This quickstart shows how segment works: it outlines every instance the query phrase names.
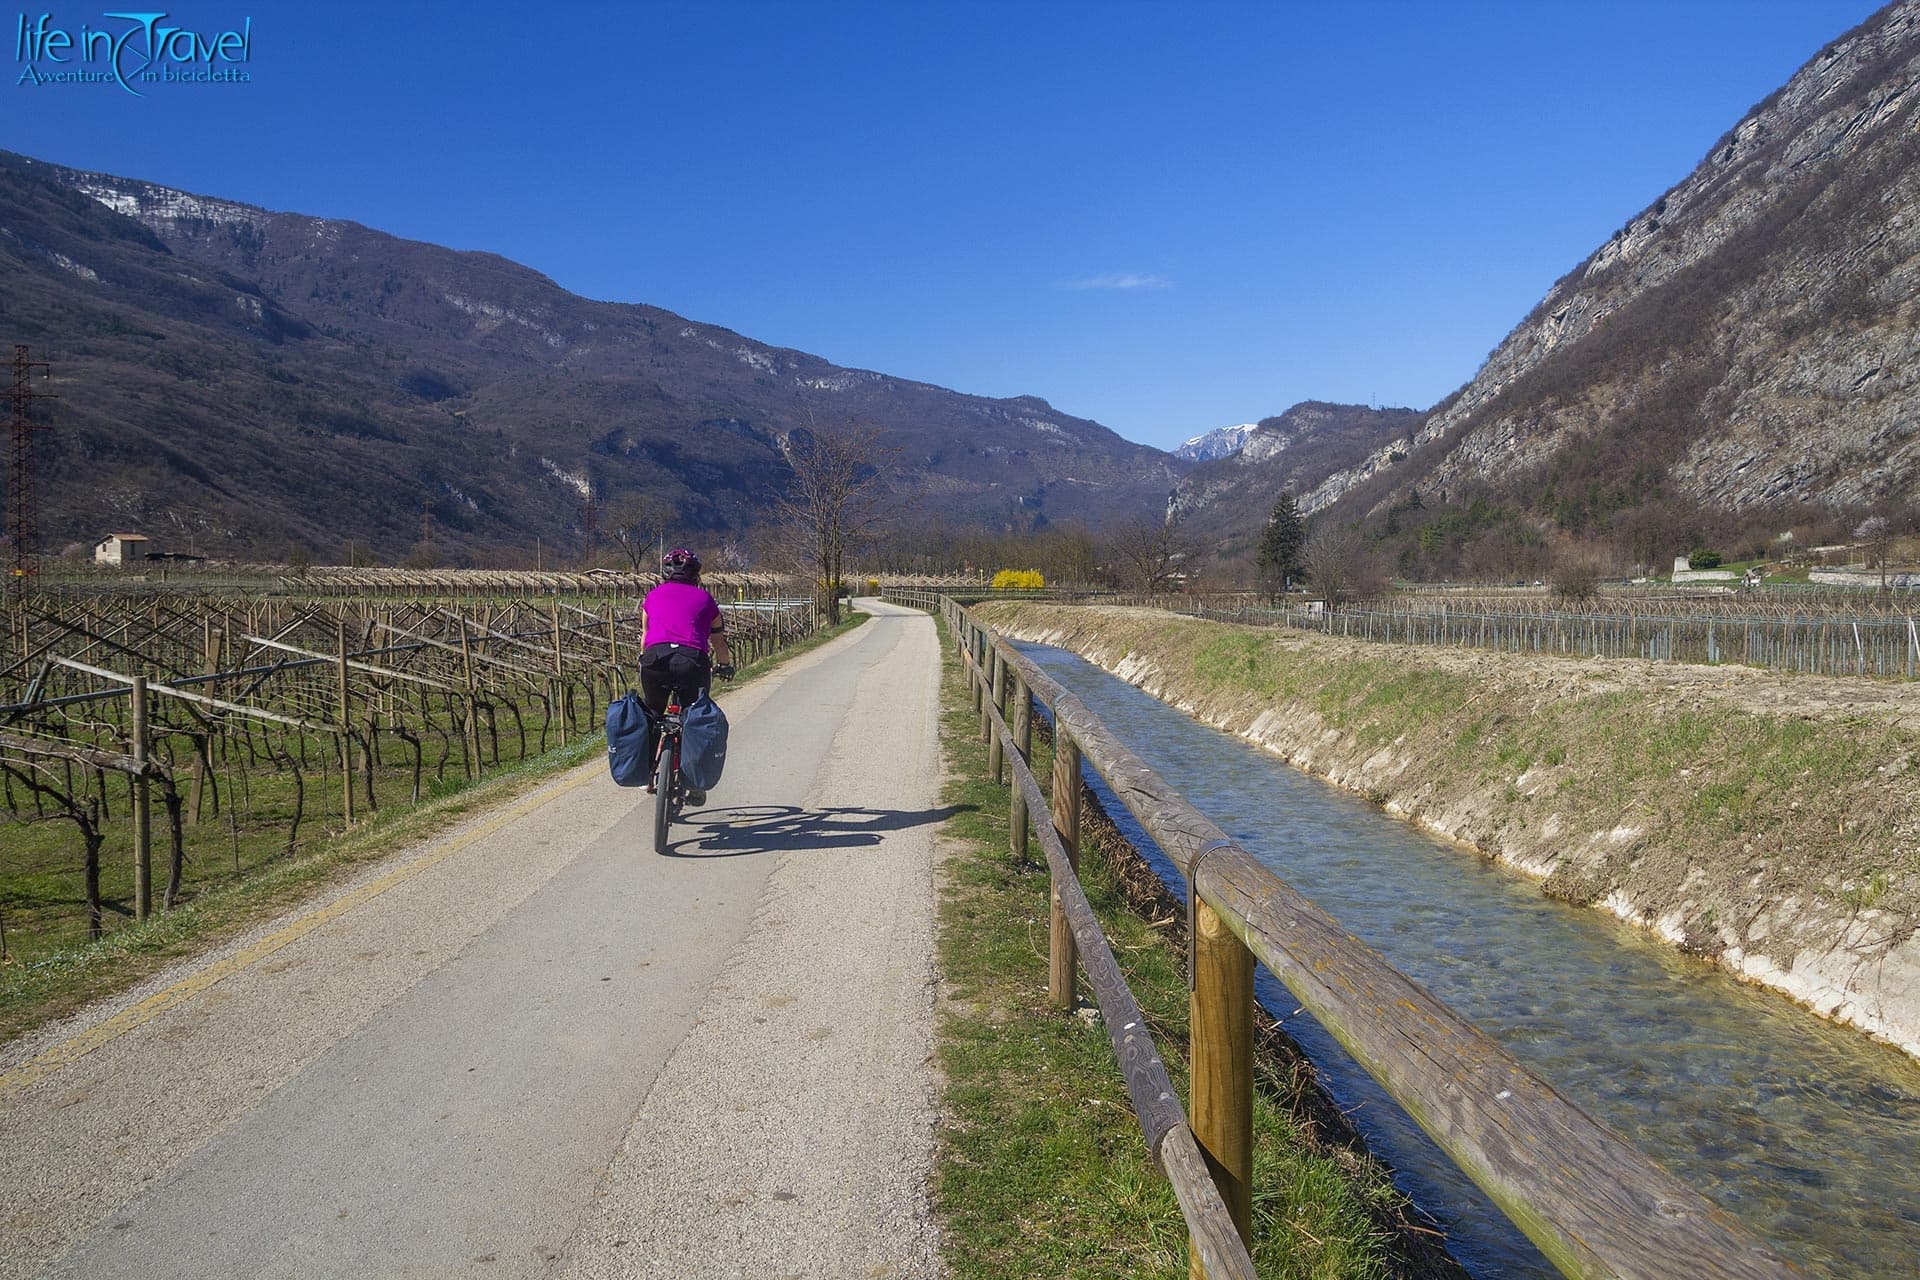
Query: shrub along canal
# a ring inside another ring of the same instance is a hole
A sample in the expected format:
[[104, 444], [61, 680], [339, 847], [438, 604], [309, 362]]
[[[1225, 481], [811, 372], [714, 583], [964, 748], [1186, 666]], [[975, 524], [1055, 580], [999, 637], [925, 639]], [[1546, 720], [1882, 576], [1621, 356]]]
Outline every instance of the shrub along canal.
[[[1022, 644], [1021, 649], [1074, 693], [1153, 768], [1267, 865], [1403, 971], [1494, 1037], [1557, 1090], [1739, 1218], [1814, 1276], [1909, 1280], [1920, 1260], [1920, 1063], [1681, 954], [1604, 915], [1552, 901], [1527, 879], [1412, 827], [1244, 742], [1205, 726], [1064, 650]], [[1263, 968], [1258, 997], [1308, 1051], [1328, 1088], [1416, 1201], [1446, 1225], [1454, 1254], [1478, 1277], [1551, 1277], [1558, 1274]], [[1094, 777], [1111, 815], [1182, 895], [1183, 880]]]

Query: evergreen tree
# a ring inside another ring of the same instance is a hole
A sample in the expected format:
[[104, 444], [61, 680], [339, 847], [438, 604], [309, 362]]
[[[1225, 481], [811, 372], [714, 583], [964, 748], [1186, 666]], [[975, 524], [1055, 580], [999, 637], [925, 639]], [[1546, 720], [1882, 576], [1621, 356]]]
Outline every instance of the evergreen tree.
[[1291, 493], [1284, 493], [1267, 521], [1255, 562], [1263, 585], [1271, 593], [1285, 591], [1300, 571], [1302, 553], [1306, 539], [1305, 522]]

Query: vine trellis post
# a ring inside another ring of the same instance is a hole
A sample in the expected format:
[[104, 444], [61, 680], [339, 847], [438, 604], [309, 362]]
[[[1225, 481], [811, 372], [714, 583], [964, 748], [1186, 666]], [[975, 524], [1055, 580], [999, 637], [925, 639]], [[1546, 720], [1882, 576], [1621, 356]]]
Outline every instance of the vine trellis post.
[[351, 698], [345, 621], [344, 613], [336, 623], [337, 671], [337, 718], [342, 776], [342, 818], [345, 825], [351, 827], [355, 821], [354, 773], [352, 756]]
[[136, 919], [145, 920], [151, 913], [151, 815], [148, 769], [149, 733], [147, 676], [141, 674], [133, 677], [131, 696], [132, 702], [130, 736], [133, 771], [134, 889]]

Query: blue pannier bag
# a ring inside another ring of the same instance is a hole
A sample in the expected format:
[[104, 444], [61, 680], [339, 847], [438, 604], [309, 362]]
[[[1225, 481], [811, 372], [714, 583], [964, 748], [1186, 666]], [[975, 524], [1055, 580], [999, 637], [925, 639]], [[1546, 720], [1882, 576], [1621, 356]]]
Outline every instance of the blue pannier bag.
[[729, 726], [724, 713], [704, 692], [684, 713], [681, 753], [681, 774], [687, 785], [701, 791], [710, 790], [719, 783], [725, 764]]
[[652, 714], [636, 693], [631, 692], [609, 704], [606, 714], [605, 729], [610, 773], [617, 784], [624, 787], [640, 787], [650, 783], [658, 736], [658, 731]]

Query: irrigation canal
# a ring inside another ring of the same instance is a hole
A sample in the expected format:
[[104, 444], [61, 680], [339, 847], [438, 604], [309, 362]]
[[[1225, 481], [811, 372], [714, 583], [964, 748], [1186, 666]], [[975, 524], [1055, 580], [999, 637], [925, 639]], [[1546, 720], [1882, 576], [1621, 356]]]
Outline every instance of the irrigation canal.
[[[1495, 1038], [1568, 1098], [1701, 1190], [1816, 1277], [1911, 1280], [1920, 1266], [1920, 1064], [1676, 952], [1603, 914], [1550, 901], [1527, 879], [1428, 835], [1232, 736], [1210, 729], [1063, 650], [1021, 646], [1195, 805], [1354, 934]], [[1263, 968], [1257, 994], [1314, 1059], [1327, 1085], [1415, 1201], [1445, 1225], [1454, 1254], [1477, 1277], [1553, 1277], [1558, 1274]], [[1101, 796], [1111, 814], [1177, 888], [1183, 881], [1111, 796]]]

